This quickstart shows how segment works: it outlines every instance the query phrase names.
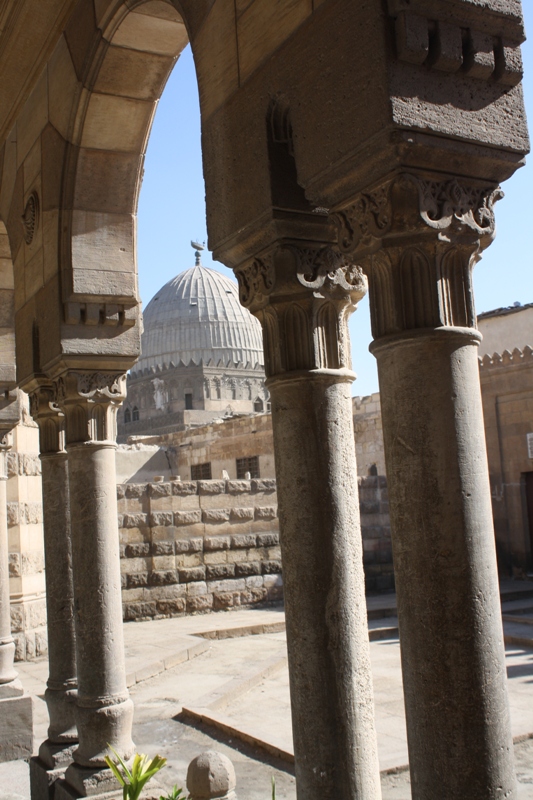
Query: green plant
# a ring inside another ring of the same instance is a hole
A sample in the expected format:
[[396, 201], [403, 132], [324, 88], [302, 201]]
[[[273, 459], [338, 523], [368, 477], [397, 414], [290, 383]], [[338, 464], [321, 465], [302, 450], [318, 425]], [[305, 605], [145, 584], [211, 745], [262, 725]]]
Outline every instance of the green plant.
[[[166, 759], [157, 755], [150, 761], [148, 756], [141, 754], [135, 754], [130, 770], [124, 761], [111, 745], [108, 745], [116, 757], [117, 761], [113, 761], [109, 756], [104, 757], [106, 762], [123, 788], [123, 800], [138, 800], [141, 792], [145, 785], [158, 771], [164, 767], [166, 763]], [[180, 800], [179, 795], [176, 798], [170, 796], [172, 800]], [[119, 766], [123, 769], [121, 773]]]
[[166, 795], [160, 796], [160, 800], [186, 800], [185, 796], [182, 792], [182, 789], [177, 787], [176, 783], [172, 790], [168, 793]]

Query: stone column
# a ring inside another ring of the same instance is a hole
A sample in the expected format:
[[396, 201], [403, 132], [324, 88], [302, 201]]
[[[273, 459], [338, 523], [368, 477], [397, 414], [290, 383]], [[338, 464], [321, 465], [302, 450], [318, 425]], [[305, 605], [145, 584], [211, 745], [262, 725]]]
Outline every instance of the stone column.
[[78, 690], [75, 714], [80, 742], [73, 755], [75, 763], [68, 768], [64, 780], [81, 795], [101, 793], [116, 786], [104, 760], [110, 745], [126, 760], [131, 756], [134, 748], [131, 737], [133, 706], [127, 690], [124, 657], [118, 527], [117, 518], [115, 458], [116, 441], [116, 412], [125, 395], [125, 376], [107, 373], [70, 372], [56, 380], [58, 403], [65, 415], [70, 501]]
[[25, 694], [14, 665], [15, 643], [11, 634], [10, 611], [8, 526], [7, 521], [7, 503], [6, 486], [8, 476], [7, 472], [6, 455], [11, 446], [11, 435], [4, 430], [0, 430], [0, 761], [7, 761], [31, 755], [33, 742], [32, 703], [31, 698]]
[[493, 186], [405, 174], [358, 198], [337, 215], [340, 247], [353, 251], [369, 278], [374, 343], [370, 346], [378, 362], [395, 571], [412, 789], [413, 800], [483, 800], [516, 796], [499, 592], [477, 358], [479, 340], [473, 301], [472, 267], [494, 235], [493, 203], [500, 196]]
[[39, 757], [30, 761], [32, 797], [45, 797], [46, 793], [72, 760], [72, 751], [78, 739], [74, 715], [77, 683], [76, 670], [73, 591], [67, 454], [65, 450], [64, 417], [55, 403], [54, 388], [48, 385], [39, 387], [30, 397], [31, 414], [39, 425], [42, 472], [43, 515], [45, 559], [49, 671], [45, 695], [49, 716], [48, 738], [39, 746]]
[[[237, 270], [241, 301], [260, 319], [263, 329], [267, 385], [271, 394], [286, 616], [292, 716], [298, 799], [305, 800], [377, 800], [381, 795], [373, 712], [373, 698], [366, 611], [351, 399], [352, 372], [347, 320], [367, 288], [362, 271], [335, 253], [326, 241], [285, 237]], [[316, 215], [305, 229], [328, 233], [328, 226]]]

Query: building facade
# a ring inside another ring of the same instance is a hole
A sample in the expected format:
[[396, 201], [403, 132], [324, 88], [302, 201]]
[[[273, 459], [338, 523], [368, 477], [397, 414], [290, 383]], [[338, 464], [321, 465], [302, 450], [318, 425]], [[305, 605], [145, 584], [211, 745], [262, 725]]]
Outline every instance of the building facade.
[[144, 330], [141, 340], [141, 358], [127, 378], [127, 399], [118, 414], [119, 441], [133, 435], [170, 432], [205, 424], [215, 419], [240, 414], [261, 413], [269, 408], [269, 396], [264, 384], [265, 377], [261, 325], [240, 303], [236, 283], [215, 270], [202, 267], [198, 250], [195, 266], [179, 274], [160, 289], [148, 304], [144, 313]]

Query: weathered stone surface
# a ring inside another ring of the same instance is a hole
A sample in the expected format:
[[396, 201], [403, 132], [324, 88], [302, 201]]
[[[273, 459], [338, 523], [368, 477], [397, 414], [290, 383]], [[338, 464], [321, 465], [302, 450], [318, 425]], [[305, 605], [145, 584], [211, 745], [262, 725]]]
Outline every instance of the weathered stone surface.
[[270, 479], [252, 479], [251, 486], [252, 492], [262, 492], [266, 493], [276, 491], [276, 481], [275, 477]]
[[[173, 525], [174, 521], [173, 512], [152, 512], [150, 515], [150, 524], [152, 527], [161, 526], [168, 526]], [[175, 524], [180, 524], [177, 520]]]
[[236, 494], [249, 493], [251, 490], [251, 481], [243, 480], [228, 480], [226, 485], [226, 489], [227, 493], [232, 494]]
[[195, 567], [183, 568], [178, 570], [179, 574], [179, 579], [180, 583], [189, 583], [193, 581], [205, 581], [206, 575], [206, 568], [202, 566]]
[[255, 508], [255, 519], [260, 520], [269, 520], [277, 518], [277, 507], [273, 506], [263, 506]]
[[262, 572], [264, 575], [271, 574], [282, 573], [282, 568], [281, 561], [277, 560], [271, 560], [267, 561], [263, 561], [261, 565]]
[[150, 555], [151, 550], [151, 546], [150, 542], [138, 542], [140, 543], [129, 544], [125, 546], [125, 555], [127, 558], [136, 557], [140, 557]]
[[125, 528], [140, 528], [148, 525], [148, 515], [144, 513], [127, 513], [123, 515], [122, 526]]
[[202, 511], [202, 521], [209, 524], [217, 524], [228, 522], [230, 518], [230, 513], [229, 509], [207, 509]]
[[195, 524], [201, 522], [202, 516], [202, 512], [199, 510], [193, 510], [189, 511], [174, 511], [174, 524], [177, 526], [182, 526]]
[[152, 483], [148, 485], [148, 493], [150, 497], [155, 498], [169, 496], [172, 494], [172, 485], [169, 483]]
[[232, 508], [230, 511], [230, 517], [231, 521], [241, 522], [254, 519], [254, 507], [244, 508]]
[[226, 578], [230, 578], [234, 577], [235, 573], [235, 565], [231, 564], [214, 564], [206, 567], [206, 576], [208, 581], [216, 579]]
[[243, 563], [238, 563], [234, 565], [235, 572], [236, 577], [243, 577], [261, 574], [261, 562], [255, 562], [249, 563], [244, 561]]
[[279, 533], [261, 533], [257, 535], [257, 547], [265, 547], [274, 546], [279, 544]]
[[[154, 586], [158, 586], [176, 583], [178, 582], [178, 575], [176, 570], [153, 570], [149, 575], [149, 581], [150, 585]], [[180, 578], [181, 581], [181, 575]]]
[[212, 481], [198, 481], [198, 495], [212, 495], [221, 494], [225, 493], [226, 483], [225, 481], [210, 480]]
[[188, 596], [187, 599], [187, 610], [191, 612], [207, 611], [213, 608], [213, 594], [207, 594]]
[[203, 753], [196, 757], [189, 765], [187, 773], [187, 788], [190, 794], [191, 800], [211, 800], [211, 798], [225, 798], [229, 800], [233, 800], [236, 783], [235, 771], [230, 759], [217, 751], [211, 750]]
[[220, 535], [218, 536], [208, 536], [204, 537], [203, 547], [205, 552], [220, 550], [225, 550], [230, 548], [231, 544], [231, 540], [229, 536]]
[[133, 620], [154, 617], [157, 612], [157, 607], [155, 602], [141, 602], [137, 603], [126, 603], [124, 609], [124, 618], [127, 620]]
[[[157, 541], [152, 543], [152, 552], [154, 556], [170, 555], [174, 554], [174, 545], [179, 543], [170, 541]], [[176, 552], [179, 552], [177, 546], [176, 548]]]
[[172, 489], [172, 494], [178, 496], [185, 496], [197, 494], [198, 486], [197, 488], [197, 483], [192, 481], [188, 482], [184, 481], [175, 481], [171, 483]]
[[257, 538], [255, 534], [238, 534], [231, 536], [231, 547], [236, 549], [243, 548], [256, 547]]

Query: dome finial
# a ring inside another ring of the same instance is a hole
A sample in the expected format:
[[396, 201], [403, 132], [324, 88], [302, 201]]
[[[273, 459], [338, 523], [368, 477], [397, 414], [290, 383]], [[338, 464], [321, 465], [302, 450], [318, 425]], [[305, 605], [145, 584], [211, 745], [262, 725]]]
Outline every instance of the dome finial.
[[205, 242], [203, 245], [196, 241], [191, 241], [191, 245], [195, 251], [195, 266], [201, 266], [201, 253], [205, 248]]

